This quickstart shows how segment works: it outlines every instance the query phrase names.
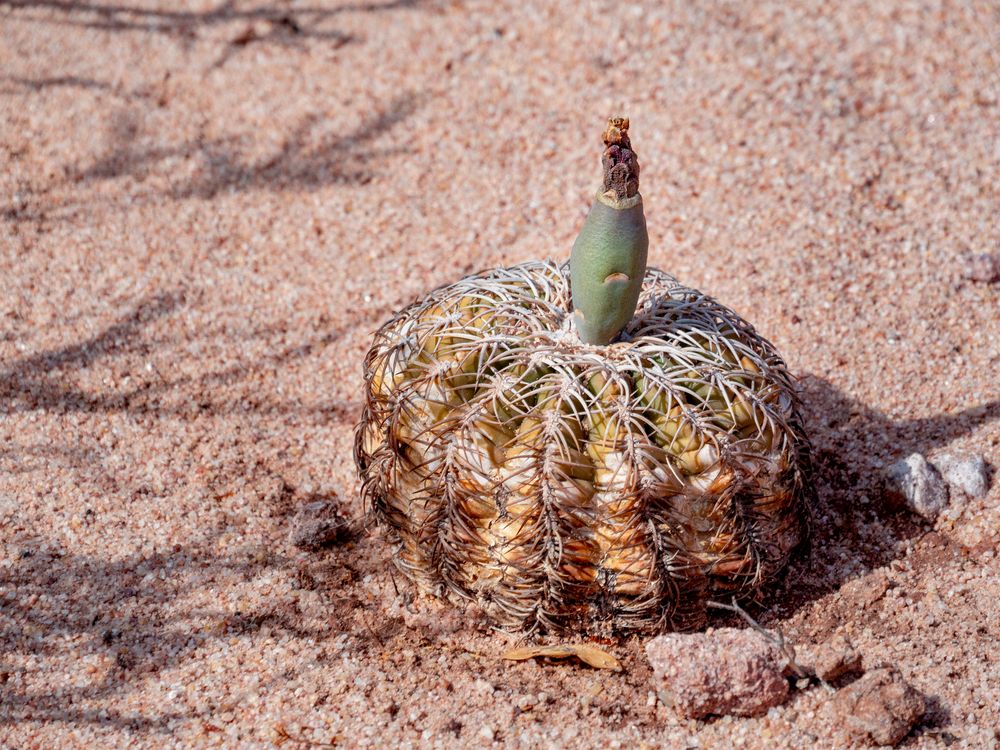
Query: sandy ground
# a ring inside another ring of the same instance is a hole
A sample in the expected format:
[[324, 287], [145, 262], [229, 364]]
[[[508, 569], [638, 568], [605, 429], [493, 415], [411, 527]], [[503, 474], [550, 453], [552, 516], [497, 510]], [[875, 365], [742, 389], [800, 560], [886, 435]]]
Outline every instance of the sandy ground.
[[1000, 6], [990, 2], [845, 2], [821, 13], [814, 3], [598, 2], [192, 2], [0, 0], [0, 723], [0, 747], [305, 747], [300, 738], [350, 747], [843, 747], [823, 690], [808, 689], [759, 719], [676, 720], [653, 696], [640, 638], [607, 645], [625, 664], [620, 674], [563, 665], [500, 662], [495, 655], [518, 640], [420, 597], [389, 571], [389, 549], [378, 534], [320, 553], [301, 553], [286, 540], [297, 507], [336, 493], [349, 513], [361, 515], [350, 447], [359, 404], [360, 362], [373, 330], [394, 310], [435, 285], [491, 265], [567, 254], [599, 178], [596, 131], [613, 110], [631, 115], [651, 236], [651, 262], [736, 308], [778, 346], [801, 381], [807, 425], [814, 441], [820, 497], [813, 548], [764, 599], [759, 616], [805, 644], [848, 633], [870, 664], [893, 663], [927, 696], [929, 712], [904, 747], [995, 747], [1000, 724], [1000, 487], [929, 525], [881, 507], [878, 478], [883, 463], [915, 451], [972, 450], [1000, 464], [1000, 287], [963, 279], [963, 254], [1000, 251]]

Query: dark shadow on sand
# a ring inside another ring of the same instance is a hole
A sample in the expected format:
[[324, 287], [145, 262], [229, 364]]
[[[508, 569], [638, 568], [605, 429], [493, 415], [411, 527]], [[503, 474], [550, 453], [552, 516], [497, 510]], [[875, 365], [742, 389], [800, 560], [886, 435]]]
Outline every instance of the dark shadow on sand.
[[764, 619], [774, 615], [785, 616], [837, 589], [860, 572], [884, 566], [901, 555], [901, 543], [918, 538], [930, 529], [924, 520], [906, 511], [887, 508], [883, 500], [883, 478], [888, 465], [915, 452], [929, 455], [982, 426], [1000, 418], [1000, 399], [947, 414], [896, 421], [846, 395], [822, 377], [807, 374], [799, 381], [805, 427], [811, 441], [817, 498], [809, 546], [794, 560], [783, 581], [762, 598]]

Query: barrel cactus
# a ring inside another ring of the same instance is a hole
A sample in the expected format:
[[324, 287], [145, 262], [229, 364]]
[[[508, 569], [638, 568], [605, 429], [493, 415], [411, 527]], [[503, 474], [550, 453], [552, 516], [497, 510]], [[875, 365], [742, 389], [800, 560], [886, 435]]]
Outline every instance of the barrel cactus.
[[806, 532], [810, 492], [808, 444], [801, 426], [792, 380], [775, 348], [732, 310], [646, 265], [647, 235], [638, 183], [639, 166], [629, 140], [627, 120], [615, 118], [604, 133], [604, 181], [567, 264], [530, 262], [473, 275], [438, 289], [399, 312], [378, 331], [364, 362], [364, 409], [356, 434], [356, 458], [366, 504], [396, 544], [396, 566], [426, 592], [475, 601], [503, 627], [609, 633], [693, 628], [704, 623], [708, 601], [752, 595], [782, 570]]

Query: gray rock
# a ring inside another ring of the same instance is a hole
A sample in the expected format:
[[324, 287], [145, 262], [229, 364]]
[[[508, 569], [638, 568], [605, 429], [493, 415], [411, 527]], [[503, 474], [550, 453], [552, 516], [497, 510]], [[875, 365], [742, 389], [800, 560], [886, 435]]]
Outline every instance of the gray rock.
[[646, 644], [646, 652], [654, 673], [654, 684], [661, 701], [685, 717], [698, 718], [710, 715], [754, 716], [782, 703], [788, 695], [789, 685], [783, 674], [787, 660], [779, 649], [754, 631], [731, 628], [723, 628], [702, 633], [674, 633], [658, 636]]
[[348, 541], [354, 535], [349, 520], [340, 513], [338, 503], [334, 500], [319, 500], [304, 504], [293, 518], [288, 540], [295, 546], [307, 550], [317, 550], [323, 547]]
[[905, 507], [927, 519], [933, 521], [949, 502], [949, 488], [938, 471], [920, 453], [915, 453], [893, 464], [887, 470], [885, 480], [885, 495], [887, 503], [894, 507]]
[[931, 463], [940, 473], [951, 489], [959, 491], [972, 498], [978, 498], [985, 497], [989, 489], [989, 477], [987, 464], [982, 456], [971, 454], [959, 454], [945, 453], [930, 459]]
[[894, 666], [874, 669], [838, 692], [831, 701], [831, 707], [836, 721], [858, 740], [879, 745], [896, 745], [906, 736], [925, 712], [925, 702], [923, 696], [906, 682]]

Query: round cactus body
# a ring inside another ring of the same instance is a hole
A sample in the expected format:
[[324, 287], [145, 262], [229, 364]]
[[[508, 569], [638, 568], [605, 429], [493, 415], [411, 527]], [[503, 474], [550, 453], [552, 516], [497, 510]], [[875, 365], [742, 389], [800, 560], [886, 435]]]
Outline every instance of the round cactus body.
[[507, 627], [593, 631], [682, 629], [703, 623], [707, 601], [752, 593], [784, 567], [805, 533], [809, 494], [807, 442], [802, 432], [790, 376], [773, 347], [733, 311], [656, 269], [645, 270], [636, 310], [612, 344], [585, 344], [573, 323], [569, 265], [534, 262], [472, 276], [435, 291], [399, 313], [379, 330], [365, 361], [365, 407], [356, 435], [356, 457], [367, 503], [398, 544], [395, 560], [400, 569], [426, 591], [473, 599], [493, 618]]

